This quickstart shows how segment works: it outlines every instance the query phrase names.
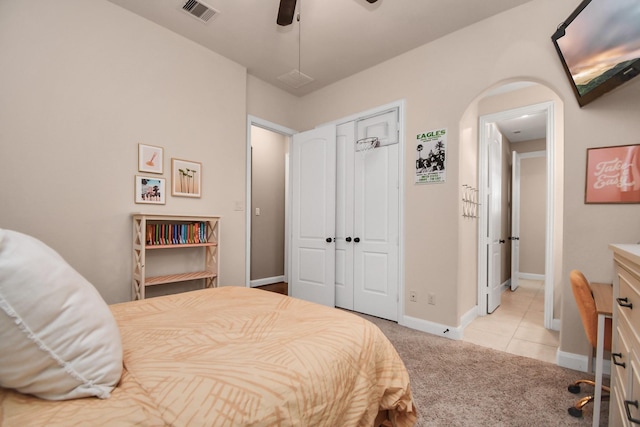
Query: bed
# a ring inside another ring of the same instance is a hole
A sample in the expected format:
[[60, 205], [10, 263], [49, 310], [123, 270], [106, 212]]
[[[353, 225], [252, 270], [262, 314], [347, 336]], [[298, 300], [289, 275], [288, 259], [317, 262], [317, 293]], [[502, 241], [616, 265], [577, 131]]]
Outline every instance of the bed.
[[[416, 409], [413, 405], [408, 374], [402, 361], [389, 341], [375, 325], [355, 314], [260, 290], [231, 286], [196, 291], [112, 305], [108, 307], [121, 338], [122, 360], [117, 385], [102, 397], [67, 398], [47, 400], [7, 388], [0, 388], [0, 426], [221, 426], [414, 426], [416, 419]], [[2, 256], [16, 251], [7, 237], [0, 234], [0, 303], [12, 319], [10, 308], [20, 307], [21, 300], [12, 299], [6, 283], [15, 283], [15, 276], [7, 276]], [[97, 310], [90, 308], [92, 315], [83, 314], [88, 323], [99, 314]], [[111, 340], [102, 339], [98, 344], [109, 345]]]

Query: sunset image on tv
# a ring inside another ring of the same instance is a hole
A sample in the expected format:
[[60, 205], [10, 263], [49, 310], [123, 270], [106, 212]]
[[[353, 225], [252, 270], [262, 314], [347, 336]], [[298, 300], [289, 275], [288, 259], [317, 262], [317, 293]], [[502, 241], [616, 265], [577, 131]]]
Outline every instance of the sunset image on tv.
[[587, 93], [597, 86], [640, 58], [640, 0], [616, 0], [614, 1], [594, 1], [588, 4], [581, 14], [567, 27], [565, 36], [557, 40], [575, 84], [581, 96]]

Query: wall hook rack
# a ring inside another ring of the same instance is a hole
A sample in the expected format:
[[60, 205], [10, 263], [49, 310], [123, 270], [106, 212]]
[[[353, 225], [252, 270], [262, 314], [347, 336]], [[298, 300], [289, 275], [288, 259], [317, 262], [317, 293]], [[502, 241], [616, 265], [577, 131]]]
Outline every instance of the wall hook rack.
[[462, 186], [462, 216], [465, 218], [478, 218], [478, 207], [481, 203], [478, 203], [478, 190], [477, 188], [464, 184]]

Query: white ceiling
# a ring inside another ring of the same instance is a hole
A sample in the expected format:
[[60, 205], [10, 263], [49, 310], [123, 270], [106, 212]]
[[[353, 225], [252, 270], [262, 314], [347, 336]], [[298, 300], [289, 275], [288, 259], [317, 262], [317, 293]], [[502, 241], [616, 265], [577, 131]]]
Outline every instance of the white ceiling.
[[505, 137], [512, 143], [534, 140], [546, 138], [546, 115], [543, 111], [539, 113], [507, 120], [503, 120], [496, 123], [502, 134]]
[[[529, 1], [529, 0], [380, 0], [372, 5], [365, 0], [298, 0], [302, 21], [283, 28], [275, 24], [280, 0], [202, 0], [205, 4], [220, 12], [206, 24], [181, 11], [185, 0], [108, 0], [200, 44], [246, 67], [248, 73], [297, 96], [302, 96], [469, 25]], [[297, 89], [280, 82], [277, 77], [298, 69], [315, 80]]]

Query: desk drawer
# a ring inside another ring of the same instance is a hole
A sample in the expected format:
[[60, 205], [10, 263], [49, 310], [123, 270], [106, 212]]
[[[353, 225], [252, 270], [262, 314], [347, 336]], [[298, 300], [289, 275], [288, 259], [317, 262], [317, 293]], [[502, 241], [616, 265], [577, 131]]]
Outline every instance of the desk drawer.
[[[640, 364], [636, 353], [632, 353], [633, 360], [631, 361], [632, 373], [632, 381], [631, 388], [623, 401], [623, 405], [625, 410], [625, 419], [632, 425], [640, 425]], [[633, 420], [629, 419], [629, 414]]]
[[631, 368], [630, 364], [631, 360], [631, 348], [627, 340], [633, 337], [628, 324], [623, 320], [622, 322], [618, 322], [615, 333], [617, 333], [617, 340], [615, 345], [612, 349], [612, 359], [613, 373], [614, 375], [622, 386], [622, 390], [626, 390], [630, 380], [630, 376]]
[[[615, 308], [618, 310], [618, 320], [625, 319], [629, 325], [640, 325], [640, 284], [635, 277], [623, 268], [618, 269], [619, 283], [619, 292], [618, 297], [614, 303]], [[633, 331], [637, 334], [639, 331]]]
[[624, 387], [619, 383], [617, 378], [614, 378], [611, 386], [611, 396], [609, 420], [609, 426], [622, 427], [627, 427], [630, 423], [627, 419], [626, 412], [624, 405]]

